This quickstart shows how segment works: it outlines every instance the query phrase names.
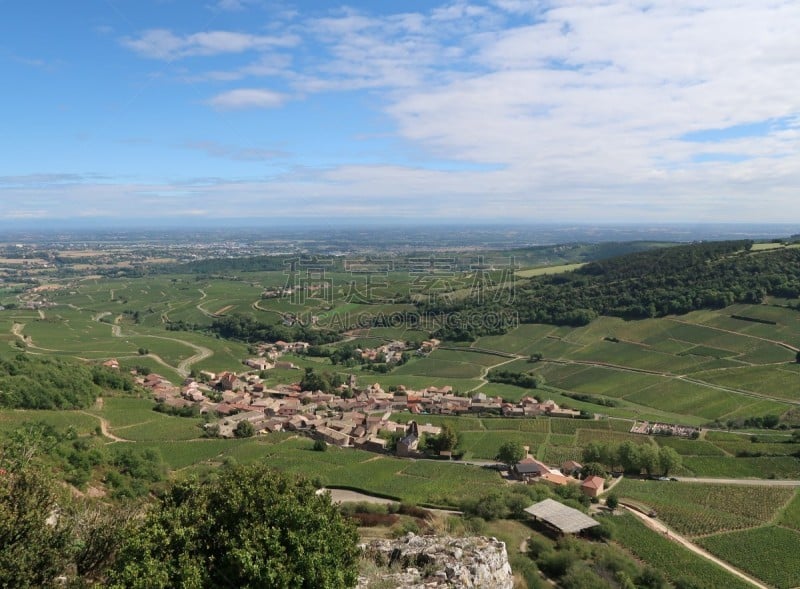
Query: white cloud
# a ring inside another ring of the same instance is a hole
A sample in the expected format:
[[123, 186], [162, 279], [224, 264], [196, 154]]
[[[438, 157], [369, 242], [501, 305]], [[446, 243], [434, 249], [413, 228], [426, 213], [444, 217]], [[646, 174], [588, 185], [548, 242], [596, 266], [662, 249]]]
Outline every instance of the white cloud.
[[229, 159], [239, 161], [269, 161], [287, 157], [287, 153], [280, 150], [251, 147], [242, 147], [225, 145], [214, 141], [192, 141], [185, 144], [187, 148], [201, 151], [211, 156]]
[[220, 10], [231, 11], [240, 11], [245, 8], [246, 2], [242, 0], [220, 0], [216, 3], [216, 7]]
[[208, 100], [208, 104], [220, 110], [230, 110], [276, 108], [282, 106], [288, 99], [287, 95], [264, 89], [252, 89], [242, 88], [221, 93]]
[[[365, 165], [355, 155], [349, 164], [293, 173], [269, 182], [224, 182], [194, 188], [196, 199], [220, 198], [228, 208], [295, 207], [294, 213], [335, 214], [343, 202], [403, 216], [425, 209], [427, 217], [463, 215], [472, 218], [631, 220], [779, 220], [800, 216], [796, 187], [800, 185], [800, 61], [794, 58], [800, 53], [800, 3], [790, 0], [677, 0], [673, 2], [606, 0], [491, 0], [487, 2], [447, 2], [423, 12], [380, 15], [340, 9], [323, 18], [297, 18], [286, 36], [269, 37], [222, 31], [184, 35], [154, 28], [124, 43], [145, 57], [164, 59], [257, 51], [259, 55], [227, 70], [195, 75], [195, 80], [231, 81], [253, 76], [282, 76], [297, 93], [370, 90], [370, 101], [394, 122], [394, 138], [426, 165], [417, 167], [397, 163], [389, 151], [384, 165]], [[220, 92], [207, 103], [220, 110], [281, 107], [289, 95], [255, 87]], [[682, 139], [687, 133], [783, 119], [796, 121], [753, 134], [698, 143]], [[208, 142], [189, 146], [218, 158], [268, 160], [271, 154]], [[466, 170], [435, 170], [434, 158], [460, 163]], [[736, 156], [737, 161], [703, 161], [716, 153]], [[302, 153], [286, 164], [308, 164]]]
[[129, 37], [122, 40], [123, 45], [145, 57], [163, 60], [172, 60], [194, 56], [207, 56], [230, 53], [242, 53], [248, 51], [261, 51], [277, 47], [291, 47], [299, 42], [297, 36], [289, 35], [265, 36], [226, 31], [210, 31], [181, 36], [165, 29], [150, 29], [135, 37]]

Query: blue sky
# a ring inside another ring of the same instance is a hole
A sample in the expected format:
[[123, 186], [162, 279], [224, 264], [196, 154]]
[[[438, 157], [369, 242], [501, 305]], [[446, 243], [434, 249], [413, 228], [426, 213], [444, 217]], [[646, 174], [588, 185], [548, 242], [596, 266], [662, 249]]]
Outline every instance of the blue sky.
[[488, 0], [484, 2], [298, 2], [259, 0], [106, 0], [74, 2], [0, 0], [0, 71], [4, 77], [0, 103], [3, 156], [0, 160], [0, 217], [6, 222], [70, 219], [99, 224], [156, 218], [181, 224], [240, 218], [278, 222], [283, 218], [356, 222], [360, 219], [414, 220], [642, 222], [722, 221], [787, 222], [800, 216], [800, 3], [716, 0], [661, 3], [609, 0]]

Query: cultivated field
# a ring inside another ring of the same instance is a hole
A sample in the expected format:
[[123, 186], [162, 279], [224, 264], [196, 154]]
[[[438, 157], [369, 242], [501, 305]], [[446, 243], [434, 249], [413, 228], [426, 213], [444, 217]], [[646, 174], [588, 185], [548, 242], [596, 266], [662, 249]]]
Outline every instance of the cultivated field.
[[761, 526], [773, 520], [780, 511], [797, 494], [794, 489], [781, 487], [718, 485], [625, 479], [615, 487], [614, 492], [621, 498], [629, 498], [656, 510], [659, 518], [682, 535], [694, 537]]
[[790, 589], [798, 586], [800, 582], [800, 562], [797, 551], [800, 544], [800, 535], [797, 531], [775, 526], [766, 526], [748, 530], [711, 536], [699, 540], [699, 544], [721, 559], [780, 589]]

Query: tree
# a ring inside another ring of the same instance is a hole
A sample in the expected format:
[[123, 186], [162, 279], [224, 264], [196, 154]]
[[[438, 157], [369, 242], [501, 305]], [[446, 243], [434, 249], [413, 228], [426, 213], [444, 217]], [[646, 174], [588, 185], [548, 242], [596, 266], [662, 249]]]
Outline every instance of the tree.
[[607, 496], [606, 501], [606, 505], [612, 512], [618, 507], [619, 503], [617, 496], [613, 492]]
[[659, 460], [661, 471], [663, 476], [668, 476], [669, 473], [681, 467], [682, 463], [682, 458], [675, 449], [667, 446], [662, 446], [659, 451]]
[[641, 470], [641, 463], [639, 457], [639, 447], [631, 441], [624, 441], [617, 449], [617, 461], [622, 467], [625, 472], [638, 474]]
[[241, 420], [236, 426], [234, 430], [234, 436], [238, 438], [242, 438], [253, 437], [255, 433], [255, 429], [252, 423], [246, 420]]
[[603, 463], [604, 453], [604, 446], [597, 442], [591, 442], [586, 446], [584, 448], [582, 454], [582, 458], [585, 463]]
[[452, 451], [457, 446], [458, 440], [457, 435], [452, 428], [444, 424], [439, 435], [427, 437], [426, 446], [429, 450], [438, 454], [440, 451]]
[[63, 488], [56, 483], [44, 465], [39, 462], [38, 455], [52, 448], [54, 441], [48, 428], [38, 425], [34, 425], [14, 433], [11, 438], [0, 445], [0, 587], [34, 587], [51, 586], [55, 578], [63, 572], [69, 562], [72, 530], [71, 519], [68, 515], [69, 497]]
[[640, 469], [644, 469], [648, 476], [653, 474], [658, 471], [660, 464], [659, 450], [651, 444], [641, 444], [638, 453], [638, 458]]
[[314, 442], [313, 446], [313, 450], [316, 451], [323, 452], [327, 451], [328, 446], [326, 442], [324, 440], [320, 439], [316, 439]]
[[523, 447], [519, 442], [513, 441], [508, 441], [500, 446], [496, 459], [510, 467], [520, 462], [525, 456], [525, 451]]
[[335, 589], [355, 586], [357, 579], [358, 550], [356, 528], [343, 517], [327, 493], [318, 495], [312, 483], [304, 479], [295, 479], [261, 465], [225, 468], [216, 480], [203, 484], [193, 481], [178, 483], [161, 499], [155, 508], [136, 529], [132, 530], [121, 548], [107, 585], [114, 588], [145, 587], [156, 589], [175, 587], [211, 588], [216, 587], [258, 587], [312, 589]]
[[606, 477], [606, 470], [604, 466], [598, 462], [589, 462], [582, 467], [581, 471], [581, 475], [585, 478], [589, 476], [595, 476]]

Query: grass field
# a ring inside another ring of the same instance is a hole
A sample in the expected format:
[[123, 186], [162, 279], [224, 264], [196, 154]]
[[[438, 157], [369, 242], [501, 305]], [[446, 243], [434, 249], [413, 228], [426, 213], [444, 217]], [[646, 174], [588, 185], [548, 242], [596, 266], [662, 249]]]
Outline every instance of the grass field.
[[280, 469], [317, 479], [325, 485], [348, 486], [375, 493], [391, 496], [410, 502], [452, 506], [457, 506], [462, 500], [504, 484], [496, 472], [476, 467], [443, 462], [412, 462], [355, 450], [341, 450], [333, 448], [323, 453], [313, 451], [311, 440], [304, 438], [287, 440], [269, 447], [256, 458]]
[[[542, 374], [552, 392], [569, 391], [619, 399], [620, 406], [601, 410], [607, 414], [628, 418], [647, 416], [692, 424], [787, 411], [787, 401], [798, 401], [800, 366], [792, 362], [793, 354], [784, 344], [800, 344], [800, 313], [783, 307], [764, 305], [736, 305], [727, 309], [694, 312], [680, 317], [632, 321], [603, 317], [580, 329], [547, 325], [521, 325], [504, 335], [482, 337], [470, 347], [520, 355], [518, 362], [491, 354], [438, 350], [426, 358], [415, 359], [387, 375], [374, 376], [376, 382], [417, 387], [451, 385], [464, 392], [480, 386], [483, 392], [494, 394], [479, 378], [488, 368], [503, 363], [504, 368]], [[339, 316], [363, 311], [361, 304], [336, 300], [327, 311], [322, 299], [309, 299], [303, 306], [284, 299], [260, 299], [263, 288], [282, 284], [286, 277], [281, 272], [248, 274], [246, 280], [174, 275], [133, 279], [94, 279], [77, 281], [51, 295], [58, 307], [46, 310], [44, 319], [34, 312], [0, 311], [0, 326], [7, 325], [6, 340], [12, 345], [19, 340], [10, 333], [15, 321], [22, 335], [31, 338], [27, 348], [34, 352], [102, 359], [114, 356], [134, 361], [139, 348], [145, 348], [174, 369], [161, 368], [173, 380], [178, 367], [212, 370], [239, 369], [241, 360], [248, 355], [246, 346], [193, 332], [165, 332], [165, 322], [180, 320], [207, 326], [216, 314], [245, 313], [280, 322], [280, 312], [326, 313]], [[359, 337], [423, 339], [427, 333], [402, 327], [359, 330]], [[516, 401], [525, 390], [496, 387], [498, 393]], [[211, 356], [193, 365], [187, 362], [202, 349], [211, 350]], [[404, 288], [402, 272], [392, 276], [392, 288]], [[532, 364], [525, 361], [533, 353], [543, 354], [545, 362]], [[569, 269], [561, 266], [523, 271], [535, 273]], [[388, 312], [403, 305], [383, 305]], [[590, 410], [597, 407], [574, 404], [578, 408]], [[740, 320], [733, 316], [772, 323]]]
[[773, 478], [796, 479], [800, 478], [800, 461], [795, 457], [759, 457], [747, 458], [727, 457], [689, 456], [683, 458], [683, 467], [687, 473], [696, 476], [701, 476], [725, 478]]

